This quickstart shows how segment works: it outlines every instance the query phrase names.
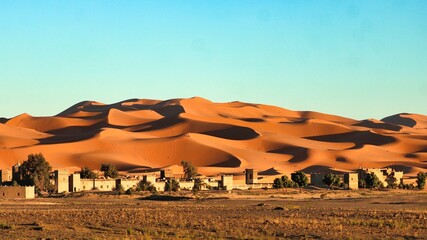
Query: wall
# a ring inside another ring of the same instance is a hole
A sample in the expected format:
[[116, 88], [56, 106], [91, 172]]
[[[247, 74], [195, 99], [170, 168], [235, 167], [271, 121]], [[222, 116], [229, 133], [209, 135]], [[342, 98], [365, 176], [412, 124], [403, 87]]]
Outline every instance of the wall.
[[221, 187], [222, 187], [226, 190], [232, 190], [233, 188], [233, 175], [222, 175], [221, 178]]
[[138, 179], [117, 179], [116, 182], [116, 186], [121, 185], [125, 191], [131, 188], [133, 188], [137, 186], [137, 184], [141, 181]]
[[81, 190], [84, 191], [89, 191], [94, 190], [94, 180], [92, 179], [82, 179], [80, 180]]
[[110, 191], [115, 190], [116, 186], [116, 180], [114, 179], [94, 179], [94, 185], [96, 190], [103, 191]]
[[15, 186], [17, 187], [9, 186], [0, 186], [0, 199], [30, 199], [35, 198], [35, 191], [34, 186]]

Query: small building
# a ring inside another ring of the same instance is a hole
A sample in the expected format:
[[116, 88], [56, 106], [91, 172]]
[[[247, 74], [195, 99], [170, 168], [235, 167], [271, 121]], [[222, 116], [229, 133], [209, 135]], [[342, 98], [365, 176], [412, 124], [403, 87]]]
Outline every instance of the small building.
[[221, 187], [225, 190], [232, 190], [233, 188], [233, 175], [221, 175]]
[[357, 190], [358, 188], [358, 173], [344, 173], [344, 183], [347, 184], [348, 188], [353, 190]]
[[55, 191], [58, 193], [68, 192], [69, 190], [69, 175], [68, 170], [56, 170], [54, 173]]
[[246, 179], [245, 177], [246, 181], [245, 180], [246, 184], [253, 184], [258, 183], [258, 171], [253, 169], [246, 169], [245, 171]]
[[359, 179], [365, 179], [367, 174], [374, 173], [377, 177], [384, 187], [386, 187], [391, 183], [400, 184], [403, 180], [403, 171], [395, 171], [394, 169], [390, 168], [364, 168], [362, 169], [358, 169], [358, 175]]
[[9, 169], [3, 169], [5, 170], [0, 170], [0, 183], [12, 182], [12, 171]]
[[31, 199], [35, 198], [35, 190], [34, 186], [0, 186], [0, 199]]
[[74, 173], [69, 176], [69, 192], [78, 192], [82, 191], [82, 188], [80, 174], [78, 173]]

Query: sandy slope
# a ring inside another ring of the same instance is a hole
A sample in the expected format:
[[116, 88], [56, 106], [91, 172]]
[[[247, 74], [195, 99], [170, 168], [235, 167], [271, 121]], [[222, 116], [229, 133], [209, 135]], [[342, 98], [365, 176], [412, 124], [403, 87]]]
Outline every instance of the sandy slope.
[[371, 119], [360, 121], [337, 116], [314, 112], [300, 112], [267, 105], [237, 102], [223, 103], [215, 103], [199, 97], [187, 99], [172, 99], [167, 101], [132, 99], [109, 105], [91, 101], [81, 102], [52, 117], [35, 117], [23, 114], [11, 119], [1, 119], [0, 128], [0, 168], [7, 168], [19, 161], [25, 160], [28, 154], [42, 152], [54, 168], [66, 168], [76, 170], [83, 166], [87, 166], [98, 169], [101, 163], [112, 163], [117, 165], [120, 170], [131, 173], [153, 168], [177, 165], [182, 160], [192, 161], [204, 174], [213, 175], [220, 173], [242, 173], [245, 168], [255, 168], [267, 175], [290, 173], [302, 169], [308, 173], [329, 171], [342, 172], [364, 167], [379, 167], [392, 166], [403, 170], [410, 175], [427, 170], [427, 116], [416, 114], [399, 114], [379, 120]]

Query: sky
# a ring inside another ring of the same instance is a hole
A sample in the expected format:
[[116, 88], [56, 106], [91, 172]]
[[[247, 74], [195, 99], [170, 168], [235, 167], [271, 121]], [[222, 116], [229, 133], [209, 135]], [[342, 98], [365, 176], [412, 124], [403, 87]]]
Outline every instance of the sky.
[[283, 0], [279, 1], [223, 0], [214, 1], [200, 0], [165, 1], [159, 0], [115, 1], [111, 0], [35, 1], [1, 0], [0, 8], [0, 116], [9, 118], [25, 112], [35, 116], [52, 116], [81, 101], [88, 100], [111, 103], [133, 98], [165, 99], [199, 96], [218, 102], [240, 101], [275, 105], [293, 110], [310, 110], [360, 119], [374, 118], [378, 119], [401, 112], [427, 114], [427, 0], [387, 0], [329, 1]]

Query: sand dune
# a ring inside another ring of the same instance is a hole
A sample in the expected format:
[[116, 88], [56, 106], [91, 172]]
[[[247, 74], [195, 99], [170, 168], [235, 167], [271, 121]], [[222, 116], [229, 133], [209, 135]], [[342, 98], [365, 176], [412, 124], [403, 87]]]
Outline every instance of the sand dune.
[[202, 174], [213, 175], [221, 173], [241, 174], [245, 168], [257, 168], [261, 175], [270, 176], [303, 170], [309, 173], [318, 172], [341, 172], [353, 170], [362, 167], [381, 167], [392, 166], [405, 171], [408, 175], [414, 175], [419, 171], [427, 171], [427, 116], [418, 114], [397, 114], [380, 120], [370, 119], [360, 121], [343, 117], [308, 111], [294, 111], [274, 106], [239, 102], [217, 103], [198, 97], [186, 99], [156, 100], [132, 99], [112, 104], [107, 104], [91, 101], [80, 102], [53, 117], [34, 117], [27, 114], [22, 114], [10, 119], [0, 118], [0, 168], [7, 168], [19, 161], [25, 160], [28, 154], [41, 152], [54, 168], [67, 168], [73, 171], [85, 166], [98, 169], [102, 163], [114, 163], [121, 171], [132, 173], [178, 165], [183, 159], [193, 162]]

